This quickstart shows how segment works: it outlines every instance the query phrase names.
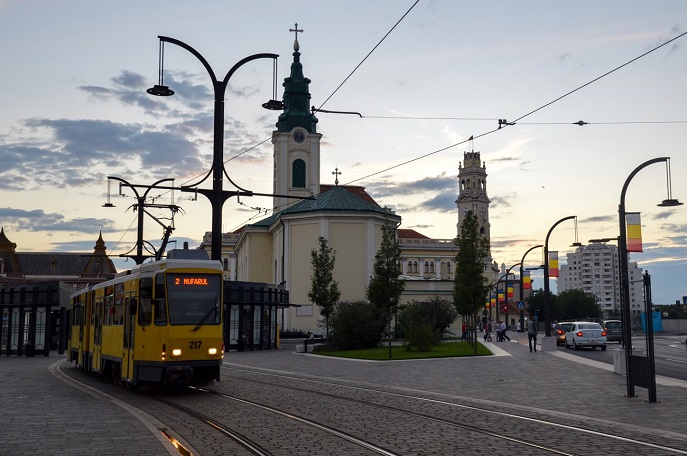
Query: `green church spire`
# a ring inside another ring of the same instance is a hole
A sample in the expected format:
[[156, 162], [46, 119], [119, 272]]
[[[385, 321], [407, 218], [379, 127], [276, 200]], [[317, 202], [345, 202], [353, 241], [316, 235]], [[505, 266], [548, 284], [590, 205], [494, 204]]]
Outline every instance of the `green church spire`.
[[293, 60], [290, 76], [284, 79], [283, 85], [284, 89], [283, 99], [284, 111], [279, 117], [276, 125], [278, 132], [288, 132], [297, 127], [301, 127], [305, 129], [310, 133], [316, 133], [316, 125], [318, 120], [309, 110], [311, 96], [309, 92], [309, 83], [312, 81], [304, 76], [302, 66], [300, 59], [299, 44], [297, 38], [298, 32], [303, 32], [296, 23], [295, 29], [288, 30], [295, 33]]

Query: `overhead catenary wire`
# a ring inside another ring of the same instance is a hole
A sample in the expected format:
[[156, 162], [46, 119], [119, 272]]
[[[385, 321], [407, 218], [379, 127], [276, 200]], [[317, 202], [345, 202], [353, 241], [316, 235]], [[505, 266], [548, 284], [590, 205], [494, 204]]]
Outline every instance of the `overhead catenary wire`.
[[403, 20], [412, 10], [419, 2], [419, 0], [416, 0], [406, 12], [391, 28], [373, 48], [362, 60], [336, 88], [320, 105], [318, 109], [321, 109], [338, 91], [368, 58], [381, 44], [391, 33]]
[[657, 46], [621, 65], [564, 94], [549, 102], [534, 109], [510, 122], [503, 124], [499, 123], [499, 128], [471, 136], [470, 139], [462, 141], [422, 155], [414, 159], [409, 160], [354, 180], [350, 181], [345, 185], [363, 180], [368, 178], [388, 171], [452, 148], [465, 143], [471, 140], [491, 134], [502, 129], [501, 126], [513, 126], [520, 120], [525, 118], [553, 104], [574, 93], [636, 61], [680, 38], [687, 35], [687, 32], [683, 32], [675, 37]]

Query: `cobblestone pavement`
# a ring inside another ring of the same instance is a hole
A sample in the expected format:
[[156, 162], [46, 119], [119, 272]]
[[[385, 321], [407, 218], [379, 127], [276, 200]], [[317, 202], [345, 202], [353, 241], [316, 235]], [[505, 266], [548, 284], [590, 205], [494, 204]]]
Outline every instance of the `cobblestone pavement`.
[[[580, 362], [575, 355], [558, 352], [529, 352], [525, 337], [513, 333], [511, 342], [488, 344], [496, 356], [390, 362], [368, 362], [338, 359], [306, 354], [297, 354], [294, 342], [285, 341], [279, 350], [226, 353], [225, 367], [240, 366], [338, 379], [470, 398], [492, 403], [529, 409], [542, 409], [559, 416], [564, 423], [566, 417], [584, 418], [604, 425], [616, 423], [687, 440], [687, 382], [659, 378], [657, 390], [658, 403], [647, 403], [647, 389], [636, 387], [637, 397], [626, 397], [626, 377], [614, 373], [612, 366], [593, 362]], [[48, 357], [0, 357], [0, 453], [10, 455], [98, 454], [102, 455], [127, 454], [155, 455], [179, 454], [161, 434], [164, 424], [117, 400], [105, 399], [86, 389], [78, 389], [50, 373], [66, 357], [53, 354]], [[230, 370], [222, 373], [225, 379], [231, 376]]]
[[67, 357], [56, 355], [47, 357], [0, 357], [0, 454], [12, 456], [19, 455], [121, 455], [125, 454], [166, 455], [172, 451], [171, 443], [161, 440], [161, 432], [155, 432], [161, 425], [152, 417], [138, 416], [141, 412], [119, 401], [106, 399], [87, 389], [77, 389], [49, 372]]
[[635, 387], [636, 397], [626, 397], [627, 389], [625, 376], [614, 373], [612, 365], [591, 361], [563, 352], [529, 352], [526, 335], [513, 333], [510, 342], [486, 343], [496, 356], [386, 362], [365, 362], [353, 360], [334, 359], [316, 355], [295, 354], [295, 345], [286, 341], [281, 350], [228, 353], [224, 362], [226, 366], [241, 365], [391, 386], [479, 399], [484, 401], [547, 410], [562, 416], [571, 415], [650, 428], [661, 432], [683, 434], [687, 441], [687, 382], [657, 377], [657, 403], [648, 403], [648, 389]]

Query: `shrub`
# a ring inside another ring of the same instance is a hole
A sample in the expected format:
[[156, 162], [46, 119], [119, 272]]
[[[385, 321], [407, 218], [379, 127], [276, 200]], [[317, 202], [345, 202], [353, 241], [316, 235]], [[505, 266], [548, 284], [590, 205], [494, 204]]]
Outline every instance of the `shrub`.
[[341, 302], [336, 305], [330, 320], [330, 332], [329, 343], [331, 348], [337, 350], [346, 350], [376, 347], [380, 345], [386, 322], [386, 317], [377, 307], [366, 301], [353, 301], [351, 302]]
[[307, 337], [307, 333], [305, 331], [301, 330], [280, 330], [280, 338], [305, 338]]
[[431, 351], [432, 346], [441, 343], [443, 336], [458, 315], [454, 306], [444, 299], [434, 296], [427, 301], [421, 302], [414, 300], [401, 308], [398, 317], [398, 334], [402, 334], [408, 349], [415, 348], [419, 351]]

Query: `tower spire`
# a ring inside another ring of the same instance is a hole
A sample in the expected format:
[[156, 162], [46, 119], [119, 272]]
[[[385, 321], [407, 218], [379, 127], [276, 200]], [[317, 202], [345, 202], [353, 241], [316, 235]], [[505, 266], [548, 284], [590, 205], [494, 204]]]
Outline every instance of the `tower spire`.
[[318, 119], [309, 110], [311, 96], [309, 92], [309, 84], [311, 80], [305, 77], [300, 59], [299, 45], [297, 37], [298, 33], [303, 33], [303, 30], [298, 28], [297, 22], [294, 29], [288, 30], [295, 33], [293, 60], [291, 67], [290, 76], [285, 78], [283, 84], [284, 90], [283, 99], [284, 111], [279, 117], [276, 127], [279, 132], [289, 132], [296, 127], [304, 128], [310, 134], [316, 133], [316, 126]]

